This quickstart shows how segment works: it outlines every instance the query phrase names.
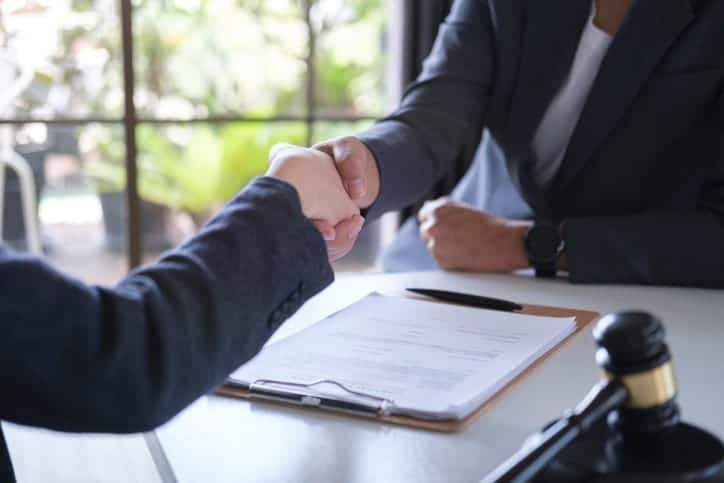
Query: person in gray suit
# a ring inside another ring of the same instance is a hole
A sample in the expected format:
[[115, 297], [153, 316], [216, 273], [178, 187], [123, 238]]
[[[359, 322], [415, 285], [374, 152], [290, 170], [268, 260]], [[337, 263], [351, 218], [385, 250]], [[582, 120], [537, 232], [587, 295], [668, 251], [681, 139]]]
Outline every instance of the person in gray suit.
[[[358, 136], [333, 140], [316, 146], [334, 157], [345, 186], [369, 219], [414, 204], [448, 173], [461, 155], [475, 162], [450, 197], [425, 204], [415, 220], [408, 221], [384, 261], [388, 270], [415, 270], [433, 268], [502, 273], [533, 266], [541, 277], [567, 271], [572, 282], [656, 284], [724, 287], [724, 5], [722, 0], [456, 0], [417, 81], [409, 87], [398, 110]], [[339, 237], [330, 243], [330, 254], [343, 255], [352, 245]]]
[[[57, 272], [40, 259], [15, 253], [0, 245], [0, 419], [26, 425], [75, 432], [131, 433], [149, 431], [168, 420], [189, 404], [221, 383], [229, 373], [254, 356], [277, 328], [307, 300], [334, 280], [323, 238], [315, 226], [338, 226], [338, 235], [355, 237], [362, 225], [358, 207], [348, 198], [329, 156], [283, 145], [274, 151], [268, 176], [257, 178], [210, 221], [200, 233], [153, 264], [132, 273], [113, 288], [89, 286]], [[14, 480], [7, 449], [0, 430], [0, 483]]]

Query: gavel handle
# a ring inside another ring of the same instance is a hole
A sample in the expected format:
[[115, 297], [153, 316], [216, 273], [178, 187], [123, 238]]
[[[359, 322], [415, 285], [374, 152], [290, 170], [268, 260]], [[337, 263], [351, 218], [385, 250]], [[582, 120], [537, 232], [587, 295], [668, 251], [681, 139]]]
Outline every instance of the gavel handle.
[[539, 473], [578, 436], [587, 431], [596, 423], [606, 416], [609, 412], [622, 406], [628, 398], [629, 394], [623, 384], [617, 381], [601, 381], [593, 387], [588, 394], [573, 411], [566, 414], [559, 420], [539, 435], [538, 439], [529, 445], [525, 446], [486, 477], [481, 483], [518, 483], [529, 482]]

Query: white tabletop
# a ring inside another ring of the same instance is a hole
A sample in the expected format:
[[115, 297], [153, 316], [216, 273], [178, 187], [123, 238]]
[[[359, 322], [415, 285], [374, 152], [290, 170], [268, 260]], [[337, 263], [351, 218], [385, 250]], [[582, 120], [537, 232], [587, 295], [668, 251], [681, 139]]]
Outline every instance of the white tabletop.
[[3, 424], [18, 483], [144, 483], [162, 483], [161, 475], [143, 436], [74, 435], [18, 426], [10, 424]]
[[[410, 482], [472, 483], [478, 481], [519, 447], [523, 439], [581, 399], [600, 374], [593, 361], [594, 345], [588, 328], [499, 399], [472, 426], [457, 434], [439, 434], [335, 415], [209, 396], [202, 399], [156, 433], [165, 454], [155, 456], [171, 466], [160, 470], [165, 480], [185, 482]], [[283, 337], [309, 325], [371, 291], [392, 291], [412, 286], [446, 289], [510, 299], [520, 302], [595, 310], [601, 313], [627, 309], [645, 309], [658, 315], [665, 323], [679, 381], [680, 401], [685, 421], [701, 425], [724, 439], [724, 421], [719, 410], [724, 393], [724, 352], [720, 349], [724, 339], [724, 292], [675, 288], [574, 286], [565, 281], [542, 281], [523, 276], [466, 275], [439, 273], [345, 277], [310, 302], [280, 330], [276, 337]]]

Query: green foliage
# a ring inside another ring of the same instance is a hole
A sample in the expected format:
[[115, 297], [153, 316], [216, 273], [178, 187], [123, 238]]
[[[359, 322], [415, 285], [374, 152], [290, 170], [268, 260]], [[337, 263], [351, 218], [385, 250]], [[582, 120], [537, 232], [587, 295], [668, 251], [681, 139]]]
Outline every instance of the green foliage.
[[[306, 113], [306, 82], [310, 67], [316, 70], [315, 109], [317, 114], [377, 115], [382, 113], [383, 34], [386, 22], [384, 0], [310, 1], [309, 24], [301, 0], [134, 0], [134, 39], [136, 79], [136, 105], [140, 116], [148, 118], [183, 118], [232, 113], [260, 118]], [[303, 123], [236, 124], [220, 127], [208, 125], [142, 125], [138, 130], [138, 185], [142, 198], [196, 213], [208, 212], [229, 199], [254, 177], [265, 171], [269, 147], [280, 141], [305, 145], [307, 132]], [[22, 104], [30, 112], [48, 113], [47, 99], [68, 99], [66, 106], [55, 106], [52, 112], [66, 116], [120, 116], [123, 112], [121, 41], [117, 0], [67, 0], [69, 11], [57, 10], [53, 17], [58, 23], [58, 45], [47, 65], [40, 68], [33, 88], [27, 92]], [[125, 189], [125, 153], [121, 129], [95, 125], [84, 130], [83, 150], [100, 191], [117, 191]], [[352, 133], [358, 125], [323, 123], [315, 125], [317, 135]], [[309, 47], [310, 37], [316, 42], [314, 50]], [[47, 93], [57, 88], [54, 97]]]
[[[230, 199], [255, 177], [265, 173], [269, 149], [280, 139], [297, 144], [303, 144], [306, 132], [302, 124], [283, 124], [277, 125], [250, 123], [236, 123], [217, 129], [204, 125], [188, 126], [140, 127], [138, 131], [139, 156], [138, 161], [139, 176], [138, 183], [140, 196], [147, 200], [181, 209], [193, 214], [205, 214], [211, 212]], [[124, 158], [115, 156], [119, 140], [108, 139], [102, 150], [104, 159], [90, 168], [99, 188], [106, 191], [119, 191], [125, 188], [125, 172], [122, 164], [111, 160]]]

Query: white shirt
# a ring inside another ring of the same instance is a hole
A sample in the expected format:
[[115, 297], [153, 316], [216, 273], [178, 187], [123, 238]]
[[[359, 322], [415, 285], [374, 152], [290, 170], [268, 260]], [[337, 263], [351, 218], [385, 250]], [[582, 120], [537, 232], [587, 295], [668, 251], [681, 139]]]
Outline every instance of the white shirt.
[[581, 37], [571, 70], [566, 80], [548, 108], [537, 130], [532, 143], [532, 147], [535, 158], [533, 176], [539, 186], [544, 187], [551, 182], [561, 166], [569, 144], [603, 60], [613, 39], [614, 38], [594, 25], [595, 1], [592, 13]]

